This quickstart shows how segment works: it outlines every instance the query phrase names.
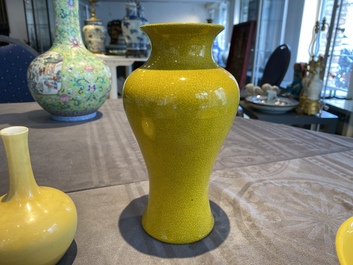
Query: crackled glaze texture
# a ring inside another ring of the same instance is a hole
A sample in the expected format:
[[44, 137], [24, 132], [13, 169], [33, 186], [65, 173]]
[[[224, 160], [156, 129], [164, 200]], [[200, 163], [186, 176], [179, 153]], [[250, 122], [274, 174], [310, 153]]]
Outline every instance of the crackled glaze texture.
[[27, 74], [29, 89], [32, 95], [41, 107], [51, 113], [53, 119], [67, 121], [83, 120], [93, 118], [99, 108], [105, 101], [109, 94], [110, 88], [111, 74], [108, 66], [99, 58], [87, 50], [83, 44], [78, 17], [79, 0], [54, 0], [55, 13], [56, 17], [56, 26], [55, 41], [50, 50], [37, 57], [30, 65]]
[[38, 186], [34, 178], [29, 156], [28, 143], [28, 128], [19, 126], [6, 128], [0, 131], [4, 144], [8, 161], [9, 181], [9, 189], [6, 195], [0, 196], [0, 263], [8, 265], [17, 265], [22, 264], [31, 265], [56, 264], [66, 252], [73, 240], [76, 232], [77, 222], [77, 214], [75, 205], [69, 196], [59, 190], [49, 187]]
[[152, 52], [148, 62], [132, 73], [125, 82], [123, 93], [124, 108], [143, 155], [148, 170], [150, 187], [147, 207], [143, 215], [142, 224], [146, 232], [156, 239], [166, 242], [180, 244], [197, 241], [208, 235], [213, 228], [214, 222], [208, 197], [208, 185], [211, 172], [216, 158], [226, 136], [234, 120], [239, 101], [239, 89], [234, 77], [213, 61], [211, 51], [213, 39], [224, 28], [218, 25], [191, 23], [146, 24], [140, 28], [151, 38]]

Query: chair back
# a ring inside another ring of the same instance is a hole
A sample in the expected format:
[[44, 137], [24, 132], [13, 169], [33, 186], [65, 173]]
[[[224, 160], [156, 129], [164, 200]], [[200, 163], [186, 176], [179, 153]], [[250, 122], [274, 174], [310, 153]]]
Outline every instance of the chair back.
[[268, 83], [272, 85], [275, 85], [279, 87], [287, 71], [290, 61], [291, 57], [291, 53], [290, 49], [286, 44], [282, 44], [276, 48], [270, 56], [265, 66], [264, 70], [263, 75], [259, 84], [259, 86], [261, 86], [266, 83]]
[[27, 81], [27, 70], [30, 64], [39, 54], [32, 48], [28, 45], [16, 39], [4, 35], [0, 35], [0, 103], [29, 102], [35, 101], [32, 96], [28, 88]]

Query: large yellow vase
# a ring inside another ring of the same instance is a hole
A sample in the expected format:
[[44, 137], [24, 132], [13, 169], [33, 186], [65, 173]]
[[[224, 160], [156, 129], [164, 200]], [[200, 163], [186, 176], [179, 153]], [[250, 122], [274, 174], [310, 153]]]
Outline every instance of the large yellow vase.
[[126, 80], [123, 91], [123, 101], [126, 114], [144, 157], [149, 176], [149, 192], [148, 203], [142, 218], [142, 226], [149, 235], [163, 242], [179, 244], [195, 242], [207, 236], [214, 226], [214, 219], [211, 212], [208, 194], [209, 179], [216, 158], [235, 117], [239, 101], [239, 91], [237, 83], [233, 76], [215, 63], [211, 53], [212, 43], [217, 34], [223, 30], [223, 26], [199, 23], [165, 23], [144, 25], [140, 28], [151, 38], [152, 52], [146, 64], [133, 72]]
[[68, 195], [56, 189], [48, 187], [38, 186], [34, 178], [30, 160], [28, 144], [28, 128], [19, 126], [6, 128], [0, 131], [4, 144], [8, 163], [9, 177], [9, 188], [8, 193], [0, 197], [0, 264], [5, 265], [31, 265], [56, 264], [66, 252], [73, 240], [76, 231], [77, 223], [77, 214], [75, 205]]

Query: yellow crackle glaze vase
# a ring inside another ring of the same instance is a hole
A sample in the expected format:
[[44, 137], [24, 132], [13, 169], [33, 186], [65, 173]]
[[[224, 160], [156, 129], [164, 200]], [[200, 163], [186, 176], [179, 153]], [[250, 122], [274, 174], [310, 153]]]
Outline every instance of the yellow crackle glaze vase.
[[207, 236], [214, 226], [214, 219], [211, 212], [208, 194], [209, 179], [216, 158], [235, 117], [239, 101], [239, 91], [237, 83], [233, 76], [215, 63], [212, 58], [211, 49], [214, 38], [224, 27], [220, 25], [197, 23], [167, 23], [145, 25], [140, 28], [149, 36], [152, 44], [152, 52], [146, 64], [134, 71], [126, 80], [123, 91], [124, 106], [127, 117], [141, 149], [149, 173], [149, 192], [148, 203], [142, 218], [142, 226], [149, 235], [163, 242], [179, 244], [195, 242]]
[[339, 261], [341, 265], [348, 265], [353, 264], [353, 217], [350, 217], [341, 224], [336, 234], [336, 241], [335, 239], [336, 246], [336, 250]]
[[56, 189], [48, 187], [38, 186], [34, 177], [31, 165], [28, 144], [28, 128], [20, 126], [6, 128], [0, 131], [4, 144], [8, 163], [9, 177], [9, 188], [8, 193], [0, 197], [0, 264], [5, 265], [31, 265], [56, 264], [66, 252], [73, 240], [76, 231], [77, 223], [77, 214], [75, 205], [69, 196], [62, 192]]

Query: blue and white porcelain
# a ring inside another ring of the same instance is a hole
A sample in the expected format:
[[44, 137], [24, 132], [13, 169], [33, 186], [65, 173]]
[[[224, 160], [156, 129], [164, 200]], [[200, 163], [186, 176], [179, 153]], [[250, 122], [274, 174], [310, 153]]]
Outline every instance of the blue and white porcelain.
[[102, 21], [96, 17], [94, 5], [98, 0], [89, 0], [90, 3], [92, 7], [91, 8], [91, 18], [85, 21], [85, 25], [83, 28], [84, 38], [86, 46], [87, 49], [93, 53], [105, 53], [105, 41], [107, 36], [107, 32], [106, 28], [102, 25]]
[[[126, 8], [126, 14], [121, 23], [122, 31], [125, 39], [126, 45], [126, 57], [132, 56], [137, 57], [143, 56], [147, 56], [147, 48], [148, 38], [145, 33], [140, 30], [140, 26], [148, 23], [143, 14], [143, 10], [140, 4], [136, 4], [133, 0], [128, 1], [125, 6]], [[138, 7], [139, 5], [140, 9], [140, 14], [142, 14], [143, 18], [139, 16]]]

